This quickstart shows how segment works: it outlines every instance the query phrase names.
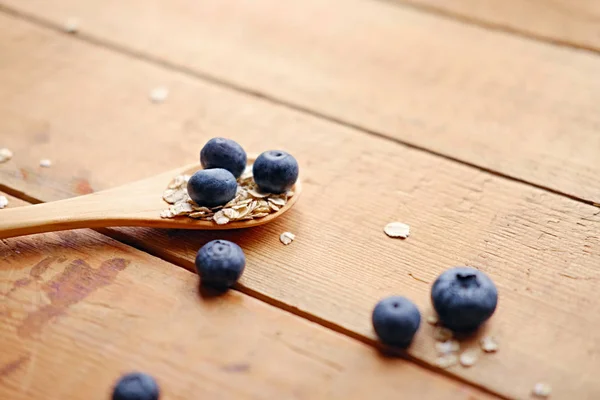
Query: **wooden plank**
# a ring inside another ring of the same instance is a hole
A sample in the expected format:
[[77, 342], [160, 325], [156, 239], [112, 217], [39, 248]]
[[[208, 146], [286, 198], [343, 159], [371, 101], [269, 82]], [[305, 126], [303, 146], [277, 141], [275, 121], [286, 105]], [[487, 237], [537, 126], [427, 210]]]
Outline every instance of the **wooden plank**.
[[394, 0], [401, 4], [411, 4], [428, 11], [433, 11], [465, 21], [519, 33], [555, 43], [598, 51], [600, 51], [600, 3], [594, 0], [555, 0], [551, 1], [539, 0], [520, 1], [516, 0]]
[[[218, 234], [135, 229], [118, 231], [119, 237], [188, 268], [197, 249], [210, 238], [223, 237], [238, 242], [247, 253], [249, 264], [240, 286], [240, 290], [367, 342], [374, 340], [369, 320], [372, 307], [381, 296], [397, 293], [413, 298], [425, 315], [430, 314], [429, 283], [447, 267], [458, 264], [475, 265], [490, 274], [500, 287], [500, 308], [484, 332], [498, 336], [502, 351], [470, 369], [455, 367], [449, 372], [510, 398], [527, 398], [532, 386], [540, 380], [553, 384], [555, 397], [600, 398], [600, 385], [590, 372], [595, 370], [599, 341], [600, 305], [595, 299], [600, 253], [598, 209], [353, 130], [123, 56], [21, 22], [3, 18], [1, 52], [9, 62], [0, 75], [0, 93], [5, 100], [0, 125], [20, 126], [6, 141], [16, 154], [13, 160], [0, 168], [0, 182], [41, 200], [53, 200], [83, 185], [98, 189], [133, 180], [197, 160], [200, 145], [216, 134], [237, 139], [250, 152], [282, 147], [298, 157], [304, 178], [304, 194], [292, 211], [278, 221], [256, 229]], [[409, 354], [429, 364], [435, 360], [432, 327], [425, 324]], [[411, 224], [412, 236], [406, 241], [391, 240], [382, 233], [383, 225], [396, 219]], [[159, 82], [172, 89], [169, 99], [161, 105], [151, 104], [146, 93]], [[282, 246], [277, 237], [286, 230], [298, 234], [291, 246]], [[40, 170], [35, 165], [40, 156], [55, 159], [55, 167]], [[47, 126], [41, 134], [34, 126]]]
[[[189, 272], [90, 231], [82, 230], [7, 240], [0, 243], [0, 293], [2, 321], [0, 325], [0, 398], [13, 400], [28, 399], [107, 399], [114, 382], [123, 372], [140, 369], [155, 375], [166, 399], [208, 398], [212, 399], [337, 398], [396, 398], [398, 394], [416, 398], [490, 399], [494, 397], [403, 360], [385, 359], [365, 345], [239, 293], [231, 292], [219, 297], [199, 296], [197, 276]], [[15, 199], [11, 199], [11, 207], [20, 203]]]
[[24, 0], [4, 0], [2, 4], [61, 25], [71, 16], [81, 19], [81, 35], [131, 51], [189, 72], [210, 77], [290, 105], [448, 156], [592, 202], [600, 203], [600, 160], [596, 151], [600, 146], [598, 105], [600, 101], [600, 59], [597, 55], [542, 43], [450, 20], [386, 2], [366, 0], [309, 0], [300, 2], [273, 0], [217, 0], [132, 1]]

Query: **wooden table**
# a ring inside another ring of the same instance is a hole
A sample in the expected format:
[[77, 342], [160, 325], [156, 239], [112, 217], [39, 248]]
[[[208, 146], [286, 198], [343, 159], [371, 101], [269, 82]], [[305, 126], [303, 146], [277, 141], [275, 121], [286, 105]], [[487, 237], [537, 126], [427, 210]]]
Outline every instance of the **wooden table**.
[[[304, 0], [170, 0], [0, 0], [0, 146], [12, 149], [15, 158], [0, 166], [0, 189], [8, 195], [11, 207], [81, 195], [146, 177], [197, 160], [200, 147], [214, 135], [236, 139], [250, 152], [282, 147], [298, 157], [304, 177], [304, 195], [292, 212], [272, 224], [246, 231], [211, 233], [127, 228], [71, 231], [6, 240], [0, 244], [0, 399], [108, 399], [112, 383], [127, 370], [143, 370], [157, 377], [166, 399], [457, 399], [529, 398], [536, 382], [550, 383], [553, 399], [600, 399], [600, 342], [600, 56], [600, 2], [593, 0], [520, 1], [514, 0]], [[474, 367], [435, 368], [434, 327], [424, 322], [406, 358], [390, 358], [379, 354], [370, 322], [371, 307], [382, 297], [397, 293], [413, 299], [425, 317], [432, 315], [429, 286], [439, 273], [454, 265], [471, 265], [489, 273], [500, 289], [499, 310], [477, 336], [461, 344], [473, 348], [482, 335], [495, 335], [501, 348], [495, 355], [482, 355]], [[236, 241], [247, 253], [248, 265], [239, 285], [224, 296], [200, 296], [192, 262], [203, 243], [218, 237]], [[381, 228], [392, 220], [411, 224], [411, 237], [404, 241], [387, 238]], [[168, 100], [158, 105], [149, 101], [148, 92], [159, 85], [169, 88]], [[284, 230], [296, 233], [297, 240], [285, 247], [277, 239]], [[79, 19], [78, 33], [64, 32], [70, 18]], [[37, 166], [43, 157], [53, 160], [51, 169]]]

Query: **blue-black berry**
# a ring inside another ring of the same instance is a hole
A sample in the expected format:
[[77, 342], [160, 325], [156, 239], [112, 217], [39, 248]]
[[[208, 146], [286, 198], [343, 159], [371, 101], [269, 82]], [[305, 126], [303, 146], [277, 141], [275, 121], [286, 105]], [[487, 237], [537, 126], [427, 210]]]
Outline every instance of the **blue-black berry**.
[[432, 287], [431, 294], [433, 305], [443, 325], [456, 332], [470, 332], [475, 330], [488, 319], [489, 319], [496, 309], [498, 298], [497, 289], [492, 280], [484, 273], [476, 269], [468, 267], [455, 267], [444, 272], [437, 278]]
[[159, 400], [159, 388], [154, 378], [146, 374], [139, 372], [133, 372], [121, 377], [115, 386], [113, 391], [112, 400]]
[[219, 289], [226, 289], [234, 285], [241, 276], [244, 270], [246, 261], [243, 250], [236, 244], [232, 242], [224, 240], [213, 240], [205, 245], [198, 251], [195, 262], [196, 268], [202, 284], [210, 286]]
[[402, 296], [391, 296], [380, 301], [373, 310], [372, 317], [372, 321], [374, 329], [381, 342], [389, 345], [401, 347], [407, 347], [411, 342], [420, 325], [421, 317], [420, 312], [413, 302]]
[[226, 204], [235, 197], [237, 189], [237, 182], [234, 176], [228, 171], [224, 169], [216, 168], [215, 169], [201, 170], [194, 173], [188, 182], [187, 188], [190, 198], [197, 204], [201, 206], [212, 207]]
[[297, 161], [293, 156], [283, 151], [271, 150], [262, 153], [256, 160], [253, 165], [253, 175], [256, 183], [262, 191], [270, 193], [283, 193], [290, 189], [295, 183], [298, 178], [299, 168]]
[[232, 173], [236, 178], [240, 177], [246, 166], [247, 162], [247, 155], [243, 148], [235, 141], [228, 139], [217, 137], [208, 141], [202, 149], [200, 153], [200, 158], [201, 164], [204, 169], [219, 168], [225, 169]]

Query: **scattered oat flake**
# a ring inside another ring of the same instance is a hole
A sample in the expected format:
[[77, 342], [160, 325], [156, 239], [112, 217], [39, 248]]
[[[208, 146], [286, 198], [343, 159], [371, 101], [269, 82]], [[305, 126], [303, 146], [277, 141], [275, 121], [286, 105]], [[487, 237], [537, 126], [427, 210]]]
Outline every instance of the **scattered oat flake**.
[[289, 245], [295, 239], [295, 235], [293, 233], [289, 232], [285, 232], [280, 235], [280, 241], [285, 245]]
[[542, 398], [546, 398], [550, 396], [552, 390], [549, 384], [539, 382], [541, 383], [536, 383], [532, 391], [532, 394], [537, 397]]
[[458, 352], [460, 349], [460, 345], [458, 341], [454, 340], [446, 340], [448, 341], [440, 342], [436, 342], [435, 346], [438, 353], [442, 355], [444, 355]]
[[8, 200], [7, 197], [3, 196], [0, 196], [0, 209], [1, 209], [5, 208], [8, 204]]
[[465, 367], [469, 367], [473, 366], [476, 362], [478, 358], [478, 353], [477, 349], [470, 349], [466, 350], [460, 355], [459, 360], [461, 365]]
[[455, 354], [450, 353], [452, 354], [447, 354], [437, 358], [435, 362], [436, 365], [441, 368], [448, 368], [458, 363], [458, 356]]
[[390, 237], [395, 238], [407, 238], [410, 233], [410, 229], [409, 225], [399, 222], [392, 222], [387, 224], [384, 228], [384, 232]]
[[434, 332], [434, 338], [438, 341], [444, 342], [447, 341], [453, 337], [453, 332], [447, 328], [443, 327], [437, 327]]
[[439, 319], [437, 315], [431, 315], [427, 317], [427, 322], [432, 325], [436, 325], [439, 321]]
[[41, 159], [39, 165], [42, 167], [47, 168], [51, 167], [52, 163], [52, 161], [48, 159]]
[[79, 23], [78, 19], [74, 18], [69, 18], [66, 22], [64, 26], [64, 30], [68, 33], [72, 33], [73, 34], [78, 32], [79, 27]]
[[7, 148], [1, 148], [0, 151], [0, 163], [3, 163], [9, 161], [11, 158], [12, 160], [13, 155], [12, 151]]
[[169, 91], [166, 87], [162, 86], [160, 86], [151, 90], [150, 95], [150, 100], [154, 103], [160, 103], [164, 102], [167, 98], [168, 97]]
[[498, 349], [498, 345], [494, 338], [491, 336], [485, 336], [487, 337], [482, 338], [480, 342], [481, 347], [484, 352], [489, 353], [496, 352]]

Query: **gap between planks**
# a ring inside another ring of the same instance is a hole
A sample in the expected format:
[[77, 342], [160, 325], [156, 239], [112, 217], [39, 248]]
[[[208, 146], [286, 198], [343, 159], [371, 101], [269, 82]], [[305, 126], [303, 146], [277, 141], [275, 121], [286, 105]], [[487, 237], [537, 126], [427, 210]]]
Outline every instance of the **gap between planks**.
[[525, 39], [535, 41], [541, 43], [548, 43], [558, 47], [574, 49], [600, 55], [600, 50], [590, 45], [583, 44], [568, 40], [537, 33], [519, 30], [518, 28], [504, 25], [488, 20], [483, 20], [446, 9], [442, 9], [432, 5], [426, 4], [413, 0], [375, 0], [391, 4], [400, 7], [404, 7], [438, 16], [444, 18], [454, 20], [466, 24], [475, 26], [489, 30], [500, 32], [516, 36]]
[[[286, 101], [243, 85], [237, 84], [228, 80], [175, 63], [141, 51], [137, 51], [123, 45], [80, 32], [74, 35], [65, 31], [63, 27], [53, 22], [31, 14], [12, 8], [0, 3], [0, 11], [8, 15], [48, 29], [76, 40], [103, 48], [137, 60], [159, 66], [168, 70], [221, 87], [240, 92], [276, 105], [280, 106], [364, 133], [368, 135], [381, 138], [405, 147], [461, 164], [498, 177], [523, 184], [585, 204], [600, 207], [600, 204], [594, 202], [572, 194], [505, 173], [440, 152], [398, 138], [392, 137], [386, 134], [342, 119], [326, 113], [317, 111], [293, 102]], [[430, 6], [420, 6], [406, 3], [417, 9], [425, 8]], [[376, 0], [391, 3], [397, 4], [397, 0]]]

